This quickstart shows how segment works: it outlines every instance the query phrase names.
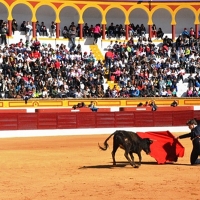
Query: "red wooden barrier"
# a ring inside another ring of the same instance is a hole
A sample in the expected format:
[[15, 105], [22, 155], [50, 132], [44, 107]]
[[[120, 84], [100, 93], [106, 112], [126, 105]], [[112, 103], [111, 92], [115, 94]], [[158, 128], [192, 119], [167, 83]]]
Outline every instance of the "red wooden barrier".
[[38, 115], [35, 113], [29, 113], [27, 116], [27, 112], [25, 115], [25, 113], [23, 114], [19, 114], [18, 117], [18, 122], [17, 126], [18, 125], [17, 129], [20, 130], [33, 130], [38, 128]]
[[81, 112], [51, 113], [42, 113], [38, 112], [34, 113], [0, 113], [0, 130], [27, 130], [34, 129], [32, 130], [43, 129], [61, 129], [84, 128], [115, 128], [132, 127], [151, 127], [174, 126], [182, 126], [186, 125], [186, 121], [192, 118], [196, 118], [200, 122], [200, 111], [188, 110], [190, 111], [156, 111], [148, 112], [144, 111], [126, 112], [95, 112], [85, 113]]
[[173, 120], [173, 126], [182, 126], [186, 125], [186, 122], [190, 119], [194, 118], [194, 111], [178, 111], [176, 112], [172, 112], [173, 116], [172, 122]]
[[154, 117], [153, 122], [154, 120], [154, 126], [173, 126], [173, 115], [171, 111], [161, 111], [157, 112], [158, 111], [154, 112]]
[[135, 125], [135, 116], [134, 112], [115, 112], [115, 127], [134, 127]]
[[57, 117], [57, 128], [60, 129], [66, 129], [73, 128], [77, 128], [77, 123], [76, 118], [77, 120], [77, 114], [75, 113], [59, 113]]

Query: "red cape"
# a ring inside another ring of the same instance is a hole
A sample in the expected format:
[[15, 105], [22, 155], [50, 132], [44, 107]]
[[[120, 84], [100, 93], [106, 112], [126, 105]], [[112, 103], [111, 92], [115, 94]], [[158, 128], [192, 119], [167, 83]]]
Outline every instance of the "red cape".
[[183, 157], [184, 155], [184, 148], [178, 140], [168, 131], [163, 131], [159, 132], [137, 132], [138, 135], [142, 138], [149, 138], [153, 140], [154, 140], [150, 147], [151, 151], [150, 155], [156, 160], [158, 164], [163, 164], [167, 162], [167, 161], [172, 162], [176, 162], [178, 159], [178, 157]]

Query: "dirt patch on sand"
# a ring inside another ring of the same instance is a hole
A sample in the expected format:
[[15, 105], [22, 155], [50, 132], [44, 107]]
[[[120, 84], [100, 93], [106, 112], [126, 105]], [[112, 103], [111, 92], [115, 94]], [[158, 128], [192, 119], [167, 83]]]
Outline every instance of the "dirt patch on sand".
[[[174, 199], [199, 199], [199, 189], [200, 181], [199, 176], [200, 166], [190, 166], [189, 159], [192, 146], [191, 141], [188, 139], [179, 140], [185, 148], [185, 156], [179, 159], [177, 163], [171, 164], [158, 165], [154, 159], [142, 152], [143, 162], [139, 169], [132, 168], [126, 161], [123, 154], [123, 150], [118, 150], [116, 156], [117, 166], [113, 168], [111, 155], [112, 147], [112, 139], [109, 140], [109, 147], [107, 151], [101, 151], [98, 147], [98, 142], [102, 144], [108, 135], [94, 135], [92, 136], [73, 136], [51, 137], [21, 138], [0, 139], [0, 167], [1, 171], [0, 186], [0, 200], [84, 200], [110, 200], [115, 200], [124, 199], [128, 200], [139, 199], [149, 200]], [[134, 160], [138, 161], [137, 155]]]

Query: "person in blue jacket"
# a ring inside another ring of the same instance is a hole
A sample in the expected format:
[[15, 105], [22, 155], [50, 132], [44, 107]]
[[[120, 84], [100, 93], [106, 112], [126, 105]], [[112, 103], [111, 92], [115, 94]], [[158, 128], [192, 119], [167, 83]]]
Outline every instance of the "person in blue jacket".
[[190, 137], [191, 141], [192, 141], [193, 147], [190, 157], [190, 161], [191, 165], [198, 164], [200, 164], [198, 157], [200, 154], [200, 125], [198, 125], [195, 119], [190, 119], [192, 120], [187, 121], [187, 123], [186, 123], [191, 131], [192, 132], [182, 135], [178, 136], [177, 139], [181, 139]]

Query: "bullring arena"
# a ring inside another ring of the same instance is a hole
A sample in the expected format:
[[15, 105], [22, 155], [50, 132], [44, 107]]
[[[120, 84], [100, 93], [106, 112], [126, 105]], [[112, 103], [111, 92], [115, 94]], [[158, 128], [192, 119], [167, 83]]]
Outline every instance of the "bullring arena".
[[[142, 165], [137, 169], [130, 166], [124, 156], [124, 151], [120, 149], [116, 154], [117, 165], [113, 167], [111, 158], [112, 144], [112, 139], [109, 140], [109, 147], [107, 151], [101, 151], [98, 147], [98, 143], [102, 145], [107, 137], [116, 130], [128, 130], [136, 132], [155, 131], [169, 131], [176, 137], [189, 131], [185, 123], [188, 119], [195, 118], [200, 121], [200, 103], [199, 98], [182, 98], [182, 90], [180, 96], [173, 98], [137, 98], [111, 99], [107, 98], [97, 99], [76, 99], [30, 98], [27, 103], [22, 99], [4, 99], [1, 93], [0, 106], [0, 167], [1, 171], [0, 180], [0, 200], [118, 200], [122, 199], [131, 200], [135, 199], [144, 200], [172, 200], [176, 199], [199, 200], [199, 187], [200, 183], [199, 174], [199, 165], [190, 166], [190, 153], [193, 147], [190, 139], [179, 140], [185, 149], [184, 156], [178, 158], [178, 162], [168, 162], [164, 164], [158, 164], [154, 158], [142, 152]], [[159, 27], [174, 41], [182, 32], [184, 27], [193, 27], [195, 31], [195, 37], [199, 37], [200, 1], [159, 1], [155, 0], [145, 1], [94, 1], [90, 0], [86, 1], [36, 0], [9, 0], [0, 2], [0, 18], [7, 21], [9, 31], [7, 36], [8, 44], [19, 42], [19, 39], [26, 40], [38, 38], [42, 44], [50, 43], [54, 49], [57, 44], [66, 44], [69, 48], [70, 44], [68, 39], [63, 37], [61, 33], [65, 25], [69, 26], [71, 22], [75, 22], [80, 29], [79, 37], [75, 39], [76, 43], [82, 45], [84, 50], [93, 52], [97, 60], [104, 59], [104, 50], [110, 42], [105, 33], [107, 28], [111, 23], [122, 24], [125, 30], [125, 34], [119, 41], [127, 41], [129, 37], [128, 27], [130, 23], [143, 24], [147, 27], [146, 36], [152, 37], [152, 27], [154, 23]], [[92, 24], [100, 23], [102, 30], [102, 38], [98, 41], [97, 45], [93, 45], [93, 38], [85, 38], [82, 30], [85, 23]], [[27, 37], [24, 32], [19, 30], [12, 34], [12, 19], [16, 19], [19, 25], [25, 20], [30, 22], [33, 28], [31, 37]], [[55, 35], [50, 37], [38, 35], [35, 27], [38, 20], [40, 22], [44, 21], [50, 34], [51, 21], [55, 22], [56, 30]], [[98, 108], [98, 112], [93, 112], [88, 108], [72, 109], [73, 106], [83, 101], [87, 105], [93, 100]], [[136, 107], [140, 102], [144, 103], [155, 99], [158, 110], [153, 113], [150, 107]], [[175, 98], [179, 105], [173, 109], [170, 105]], [[162, 41], [154, 38], [153, 42], [159, 45]], [[114, 86], [114, 82], [106, 82]], [[134, 161], [138, 161], [137, 155]]]
[[[159, 165], [156, 163], [155, 159], [147, 155], [143, 151], [142, 155], [143, 159], [141, 167], [138, 169], [131, 167], [124, 157], [123, 150], [119, 150], [116, 155], [117, 163], [116, 167], [112, 166], [111, 152], [112, 148], [112, 140], [109, 141], [110, 148], [105, 152], [98, 149], [98, 141], [101, 145], [109, 134], [100, 134], [100, 132], [95, 130], [93, 135], [84, 135], [56, 136], [60, 134], [71, 134], [71, 130], [65, 130], [61, 133], [60, 130], [54, 130], [55, 136], [37, 137], [26, 137], [4, 138], [0, 138], [1, 160], [0, 164], [1, 172], [1, 177], [0, 192], [1, 200], [31, 200], [35, 199], [42, 200], [67, 199], [71, 200], [78, 199], [84, 200], [89, 199], [93, 200], [98, 199], [106, 200], [111, 199], [115, 200], [120, 199], [158, 199], [188, 199], [195, 200], [199, 199], [198, 195], [199, 175], [199, 166], [191, 166], [189, 162], [190, 153], [192, 146], [191, 142], [188, 138], [180, 141], [185, 148], [185, 156], [178, 159], [178, 162]], [[187, 127], [182, 127], [178, 129], [186, 133], [188, 131]], [[46, 133], [46, 131], [37, 130], [36, 133], [41, 132]], [[175, 137], [181, 132], [174, 132]], [[27, 133], [33, 133], [33, 131], [23, 131]], [[80, 132], [88, 132], [81, 129]], [[19, 130], [14, 133], [20, 134]], [[9, 132], [4, 131], [4, 135]], [[148, 130], [154, 130], [149, 127]], [[131, 128], [134, 131], [138, 129]], [[95, 134], [95, 132], [99, 132], [99, 134]], [[136, 161], [139, 159], [135, 157]], [[162, 128], [156, 130], [162, 130]]]

